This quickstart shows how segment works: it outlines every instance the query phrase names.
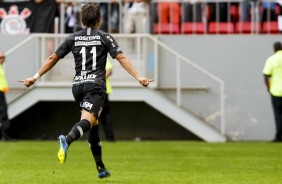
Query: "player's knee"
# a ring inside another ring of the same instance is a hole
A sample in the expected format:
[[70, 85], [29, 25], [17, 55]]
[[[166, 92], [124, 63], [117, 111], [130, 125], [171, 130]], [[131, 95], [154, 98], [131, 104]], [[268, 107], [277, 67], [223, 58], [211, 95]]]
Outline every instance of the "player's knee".
[[93, 113], [91, 113], [85, 110], [82, 110], [81, 119], [85, 119], [89, 121], [90, 122], [90, 126], [92, 127], [98, 125], [98, 122], [96, 118]]

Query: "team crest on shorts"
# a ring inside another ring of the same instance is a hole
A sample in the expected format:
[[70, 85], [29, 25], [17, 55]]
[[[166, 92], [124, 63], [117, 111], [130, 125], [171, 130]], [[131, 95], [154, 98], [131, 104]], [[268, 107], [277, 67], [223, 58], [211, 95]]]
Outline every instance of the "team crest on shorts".
[[31, 11], [27, 8], [24, 8], [19, 14], [18, 7], [19, 6], [13, 5], [12, 6], [11, 5], [7, 14], [6, 10], [4, 8], [0, 8], [0, 18], [2, 19], [0, 27], [1, 29], [1, 33], [5, 34], [9, 34], [13, 35], [27, 33], [29, 32], [29, 28], [28, 30], [27, 27], [25, 20], [27, 18], [31, 15]]

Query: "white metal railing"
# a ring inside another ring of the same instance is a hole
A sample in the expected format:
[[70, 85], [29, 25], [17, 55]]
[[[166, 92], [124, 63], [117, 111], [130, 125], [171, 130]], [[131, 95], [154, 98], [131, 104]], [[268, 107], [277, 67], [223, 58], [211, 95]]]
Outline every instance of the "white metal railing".
[[[117, 31], [121, 33], [123, 28], [123, 20], [122, 22], [123, 15], [122, 11], [123, 5], [122, 0], [115, 0], [114, 2], [110, 0], [97, 0], [94, 2], [101, 4], [101, 3], [105, 3], [106, 5], [104, 11], [107, 10], [106, 15], [103, 15], [107, 17], [108, 22], [106, 22], [106, 26], [109, 29], [104, 31], [110, 32], [112, 26], [110, 22], [112, 15], [111, 11], [113, 7], [112, 6], [113, 2], [114, 3], [118, 5], [119, 12], [118, 10], [118, 18], [119, 26], [118, 24], [119, 30]], [[65, 19], [66, 5], [65, 3], [61, 3], [60, 6], [60, 33], [65, 33]], [[89, 2], [93, 2], [93, 0], [72, 0], [73, 4], [74, 12], [75, 14], [79, 14], [79, 10], [81, 6], [85, 3]], [[74, 23], [77, 25], [82, 25], [80, 21], [81, 20], [75, 20], [78, 21]], [[74, 31], [77, 31], [75, 28]]]
[[[181, 71], [180, 64], [182, 60], [187, 64], [192, 67], [199, 71], [203, 74], [207, 76], [218, 83], [220, 86], [220, 114], [221, 120], [220, 131], [222, 135], [225, 135], [225, 92], [224, 81], [215, 75], [208, 71], [202, 67], [201, 67], [182, 55], [181, 55], [173, 49], [165, 44], [161, 42], [157, 39], [157, 37], [150, 36], [152, 40], [154, 40], [155, 45], [160, 47], [163, 48], [176, 57], [176, 64], [177, 62], [176, 69], [176, 79], [177, 79], [176, 83], [177, 89], [176, 87], [177, 95], [177, 105], [180, 106], [181, 104], [181, 81], [185, 79], [181, 79]], [[158, 59], [156, 57], [156, 62], [158, 63]], [[158, 53], [156, 56], [157, 57]]]
[[[276, 5], [275, 10], [271, 9], [266, 9], [265, 21], [270, 22], [277, 22], [275, 23], [268, 23], [264, 25], [262, 19], [263, 13], [262, 1], [230, 0], [229, 1], [223, 0], [152, 0], [151, 3], [152, 10], [151, 16], [156, 16], [157, 21], [152, 21], [152, 32], [156, 34], [217, 34], [221, 33], [228, 34], [239, 34], [243, 33], [256, 34], [277, 34], [280, 32], [278, 24], [278, 17], [282, 15], [282, 4], [280, 4], [275, 0], [268, 0], [263, 3], [275, 3]], [[222, 23], [223, 22], [228, 23], [228, 30], [219, 30], [219, 24], [216, 24], [216, 32], [210, 31], [210, 22]], [[248, 7], [245, 13], [249, 16], [248, 20], [243, 20], [243, 7]], [[169, 14], [169, 20], [165, 21], [160, 20], [165, 13]], [[242, 22], [247, 22], [250, 24], [243, 24], [249, 30], [244, 33]], [[275, 20], [271, 20], [272, 10], [276, 14], [277, 18]], [[214, 13], [214, 20], [212, 20], [211, 13], [212, 9]], [[182, 12], [177, 18], [178, 11]], [[161, 3], [164, 3], [163, 8], [161, 7]], [[185, 24], [187, 23], [191, 23], [187, 26]], [[222, 17], [225, 20], [221, 20], [221, 15]], [[266, 29], [262, 29], [265, 25]], [[184, 20], [188, 18], [190, 20]]]
[[[210, 29], [209, 24], [211, 22], [221, 22], [220, 18], [223, 13], [221, 7], [222, 3], [226, 5], [224, 10], [226, 14], [223, 22], [229, 22], [228, 29], [234, 31], [227, 31], [223, 34], [240, 34], [245, 33], [243, 29], [244, 26], [241, 22], [249, 22], [248, 26], [249, 34], [275, 34], [279, 33], [278, 27], [278, 19], [276, 20], [277, 24], [266, 24], [265, 33], [262, 29], [263, 25], [261, 25], [262, 11], [261, 1], [229, 0], [230, 1], [222, 0], [153, 0], [149, 3], [150, 11], [150, 33], [157, 34], [220, 34], [221, 32], [218, 23], [216, 26], [216, 31], [212, 33], [208, 30]], [[123, 30], [125, 14], [123, 14], [124, 2], [120, 0], [118, 0], [113, 3], [118, 4], [119, 24], [119, 28], [118, 33], [124, 33], [124, 28]], [[60, 26], [54, 26], [56, 27], [60, 27], [60, 33], [64, 33], [64, 22], [65, 6], [62, 2], [60, 10], [61, 11], [60, 22]], [[111, 15], [111, 7], [113, 2], [109, 0], [98, 0], [97, 3], [106, 3], [108, 8], [108, 13], [106, 16], [110, 21]], [[76, 11], [78, 11], [82, 4], [86, 2], [93, 2], [90, 0], [75, 0]], [[248, 21], [243, 20], [243, 11], [245, 6], [248, 6], [249, 17]], [[160, 21], [161, 17], [165, 14], [166, 10], [169, 17], [167, 22]], [[271, 10], [267, 8], [266, 20], [271, 21]], [[211, 5], [214, 9], [215, 20], [211, 20], [210, 13]], [[162, 3], [166, 3], [171, 5], [161, 10], [159, 6]], [[192, 30], [187, 31], [185, 24], [188, 23], [192, 23]], [[179, 14], [177, 22], [172, 22], [172, 18]], [[279, 7], [278, 0], [267, 0], [268, 3], [275, 2]], [[203, 27], [199, 32], [196, 23], [203, 23], [199, 27]], [[110, 32], [111, 25], [108, 20], [108, 28], [107, 32]], [[282, 15], [282, 6], [280, 9], [280, 15]], [[272, 32], [274, 26], [275, 26], [276, 32]], [[178, 8], [174, 8], [173, 4], [178, 6]]]
[[[151, 0], [148, 6], [148, 10], [145, 16], [137, 20], [148, 20], [146, 26], [150, 25], [150, 33], [156, 34], [220, 34], [220, 25], [216, 24], [216, 29], [213, 33], [209, 31], [211, 27], [209, 23], [219, 23], [223, 22], [232, 23], [227, 25], [229, 31], [225, 30], [225, 34], [239, 34], [244, 33], [243, 28], [248, 27], [249, 31], [249, 34], [277, 34], [282, 31], [282, 5], [281, 1], [275, 0], [271, 0], [263, 1], [263, 3], [276, 3], [275, 10], [267, 9], [265, 15], [262, 10], [262, 1], [231, 0], [225, 1], [227, 0]], [[107, 4], [106, 5], [108, 12], [101, 17], [108, 19], [107, 25], [108, 29], [104, 31], [111, 32], [112, 26], [110, 22], [115, 16], [110, 12], [115, 8], [115, 12], [117, 12], [118, 16], [116, 16], [118, 22], [116, 31], [119, 33], [125, 33], [124, 24], [126, 21], [127, 16], [124, 12], [125, 3], [121, 0], [97, 0], [94, 2]], [[66, 3], [60, 3], [60, 14], [58, 19], [58, 17], [54, 19], [54, 33], [65, 33], [65, 23]], [[76, 14], [77, 14], [75, 26], [73, 31], [77, 31], [82, 26], [79, 17], [79, 11], [82, 4], [88, 2], [93, 2], [93, 0], [73, 0], [74, 4], [73, 7]], [[243, 7], [249, 6], [247, 13], [250, 17], [248, 21], [243, 20], [243, 8]], [[211, 20], [209, 12], [214, 8], [215, 20]], [[267, 20], [267, 24], [262, 24], [262, 15]], [[220, 18], [223, 13], [226, 14], [224, 18], [226, 20], [221, 22]], [[167, 15], [165, 21], [160, 21], [164, 15]], [[225, 4], [224, 12], [222, 12], [221, 6]], [[271, 20], [273, 12], [274, 11], [275, 20]], [[249, 22], [248, 26], [247, 26], [241, 22]], [[162, 8], [163, 3], [169, 5]], [[134, 24], [137, 25], [142, 24], [140, 21]], [[201, 27], [200, 33], [198, 31], [198, 26]], [[175, 16], [177, 20], [173, 22]], [[147, 31], [141, 33], [148, 33], [148, 29]], [[232, 13], [234, 9], [235, 14]]]
[[[122, 45], [127, 49], [124, 49], [125, 53], [131, 56], [134, 61], [134, 65], [139, 72], [145, 75], [151, 75], [148, 77], [156, 79], [155, 80], [150, 87], [153, 88], [158, 89], [159, 85], [158, 79], [159, 79], [159, 59], [159, 50], [162, 49], [176, 58], [176, 70], [175, 74], [176, 82], [176, 105], [181, 106], [182, 104], [182, 90], [181, 83], [186, 79], [181, 76], [181, 69], [180, 64], [184, 63], [195, 69], [212, 80], [219, 84], [219, 88], [220, 120], [220, 130], [221, 134], [225, 135], [225, 100], [224, 81], [219, 78], [205, 69], [199, 66], [159, 40], [158, 37], [147, 34], [116, 34], [112, 36], [116, 39], [120, 46]], [[39, 42], [38, 46], [34, 52], [34, 54], [39, 54], [38, 58], [41, 58], [37, 61], [32, 61], [36, 67], [32, 73], [37, 71], [42, 61], [44, 61], [47, 56], [48, 49], [46, 49], [47, 43], [51, 41], [58, 44], [68, 35], [64, 34], [31, 34], [30, 36], [6, 52], [7, 56], [14, 54], [17, 50], [21, 49], [25, 49], [25, 45], [30, 42]], [[41, 78], [36, 84], [37, 88], [38, 87], [51, 84], [67, 84], [71, 85], [72, 74], [67, 78], [58, 79], [56, 74], [56, 78], [49, 77], [48, 75], [49, 72]], [[147, 70], [152, 69], [146, 66], [146, 55], [151, 51], [154, 55], [153, 64], [153, 74]], [[124, 81], [123, 79], [120, 81], [113, 79], [113, 85], [116, 84], [116, 86], [131, 86], [134, 84], [130, 81]], [[126, 45], [131, 40], [133, 41], [135, 46], [132, 51], [129, 50], [133, 48], [126, 47]], [[14, 86], [10, 86], [11, 90], [16, 89], [21, 89], [24, 87]], [[63, 66], [63, 70], [66, 71], [69, 66]], [[130, 78], [126, 72], [122, 73], [126, 75], [126, 78]], [[63, 75], [68, 75], [67, 71]], [[138, 86], [135, 80], [133, 82]], [[57, 66], [53, 68], [61, 68]], [[54, 49], [58, 46], [56, 45]], [[116, 72], [116, 67], [114, 72]]]

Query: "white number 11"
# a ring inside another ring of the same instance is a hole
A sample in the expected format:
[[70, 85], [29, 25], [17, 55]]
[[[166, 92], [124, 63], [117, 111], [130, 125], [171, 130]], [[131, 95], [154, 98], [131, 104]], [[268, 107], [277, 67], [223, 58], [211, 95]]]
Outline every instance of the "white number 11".
[[[82, 55], [82, 70], [85, 70], [86, 68], [86, 47], [82, 47], [79, 53], [83, 54]], [[92, 59], [93, 63], [92, 66], [92, 70], [95, 70], [96, 68], [96, 47], [92, 47], [92, 50], [90, 52], [92, 55]]]

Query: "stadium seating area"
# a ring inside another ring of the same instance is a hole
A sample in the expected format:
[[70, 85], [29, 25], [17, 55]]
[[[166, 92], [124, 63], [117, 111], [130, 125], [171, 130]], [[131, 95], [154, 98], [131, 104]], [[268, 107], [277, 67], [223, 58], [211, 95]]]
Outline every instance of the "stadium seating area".
[[[281, 14], [281, 6], [274, 1], [266, 1], [269, 3], [275, 3], [275, 9], [264, 9], [261, 2], [256, 4], [249, 4], [250, 8], [248, 11], [248, 20], [242, 20], [243, 1], [238, 1], [206, 3], [202, 1], [195, 3], [190, 3], [185, 1], [181, 3], [174, 2], [166, 3], [159, 2], [152, 4], [154, 13], [157, 17], [152, 29], [152, 34], [278, 34], [280, 33], [278, 25], [278, 18]], [[274, 18], [270, 17], [269, 14], [274, 14]], [[212, 0], [207, 2], [213, 2]]]
[[[231, 0], [229, 1], [223, 0], [145, 0], [141, 1], [142, 5], [137, 5], [134, 8], [134, 3], [138, 4], [139, 2], [119, 0], [114, 1], [104, 0], [100, 0], [101, 11], [103, 15], [103, 18], [100, 25], [100, 29], [112, 33], [140, 33], [163, 34], [256, 34], [280, 34], [279, 25], [279, 19], [282, 26], [282, 7], [277, 0]], [[37, 33], [51, 32], [53, 29], [58, 30], [62, 33], [70, 33], [81, 29], [81, 24], [79, 16], [79, 10], [84, 1], [77, 0], [69, 1], [54, 0], [48, 1], [44, 0], [40, 0], [41, 3], [36, 4], [34, 11], [30, 16], [31, 21], [26, 22], [29, 29], [30, 33], [36, 32]], [[10, 8], [26, 9], [34, 5], [28, 1], [22, 4], [21, 0], [16, 0], [12, 3], [3, 1], [0, 4], [2, 9], [0, 17], [0, 25]], [[45, 19], [39, 19], [37, 14], [41, 14], [41, 10], [36, 9], [44, 9], [51, 7], [49, 4], [51, 1], [53, 9], [51, 14], [46, 13]], [[38, 29], [43, 27], [41, 25], [45, 20], [50, 22], [48, 29]], [[54, 28], [49, 28], [55, 24], [54, 18], [58, 16], [60, 20]]]

